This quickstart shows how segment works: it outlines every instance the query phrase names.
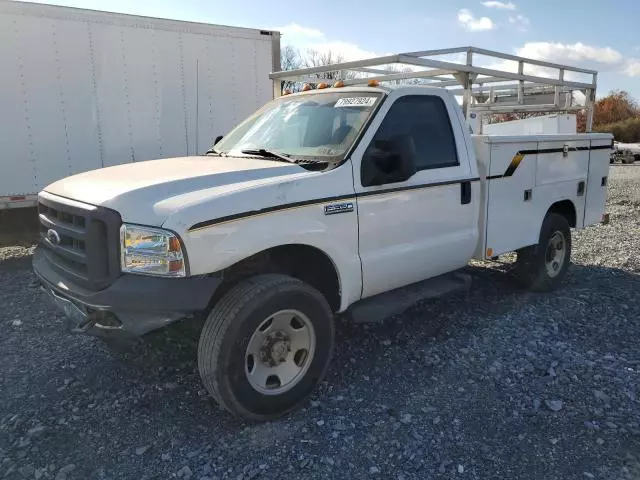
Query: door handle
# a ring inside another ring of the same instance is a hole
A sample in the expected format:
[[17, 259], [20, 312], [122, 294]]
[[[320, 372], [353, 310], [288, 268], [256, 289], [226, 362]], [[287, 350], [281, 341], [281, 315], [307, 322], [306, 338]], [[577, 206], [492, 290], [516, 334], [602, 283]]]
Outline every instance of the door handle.
[[471, 182], [469, 181], [464, 181], [462, 182], [461, 183], [461, 204], [465, 205], [466, 204], [470, 204], [471, 202]]

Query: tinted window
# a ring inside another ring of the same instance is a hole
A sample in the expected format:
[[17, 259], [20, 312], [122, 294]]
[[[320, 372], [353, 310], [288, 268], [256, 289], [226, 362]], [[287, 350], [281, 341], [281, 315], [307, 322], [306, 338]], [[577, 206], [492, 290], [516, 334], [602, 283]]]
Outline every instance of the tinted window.
[[374, 142], [388, 140], [399, 135], [409, 135], [415, 146], [417, 166], [418, 170], [455, 166], [459, 164], [454, 137], [448, 113], [445, 104], [440, 97], [421, 95], [423, 96], [406, 96], [399, 99], [393, 104], [383, 121], [374, 138]]

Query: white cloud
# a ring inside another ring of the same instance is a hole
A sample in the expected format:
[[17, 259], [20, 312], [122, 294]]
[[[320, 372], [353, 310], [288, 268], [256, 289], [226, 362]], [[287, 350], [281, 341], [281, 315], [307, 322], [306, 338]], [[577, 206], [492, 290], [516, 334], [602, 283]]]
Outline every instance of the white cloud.
[[478, 18], [474, 17], [471, 11], [467, 9], [461, 9], [458, 13], [458, 21], [460, 25], [464, 28], [469, 31], [484, 31], [493, 29], [495, 26], [493, 22], [490, 18], [486, 17], [482, 17]]
[[512, 10], [510, 11], [516, 10], [516, 6], [513, 3], [509, 2], [505, 3], [501, 1], [492, 0], [488, 1], [485, 1], [481, 4], [488, 8], [493, 8], [507, 10]]
[[344, 61], [349, 61], [381, 56], [381, 54], [364, 49], [353, 43], [337, 40], [329, 40], [322, 31], [312, 28], [305, 27], [295, 23], [291, 23], [285, 26], [273, 28], [282, 33], [281, 42], [283, 46], [290, 45], [303, 51], [310, 49], [322, 52], [330, 52], [340, 55]]
[[275, 30], [280, 31], [282, 35], [281, 40], [283, 45], [294, 45], [300, 42], [307, 42], [315, 40], [324, 40], [324, 34], [319, 30], [302, 26], [296, 23], [291, 23], [287, 25], [275, 28]]
[[509, 22], [517, 28], [522, 31], [527, 31], [530, 25], [530, 20], [525, 16], [521, 14], [514, 15], [509, 15]]
[[629, 60], [625, 70], [625, 72], [628, 76], [633, 77], [640, 76], [640, 60], [634, 59], [630, 60]]
[[[510, 24], [519, 30], [524, 32], [528, 30], [530, 25], [530, 21], [525, 15], [521, 14], [514, 14], [516, 13], [508, 15], [508, 20]], [[515, 4], [511, 2], [505, 2], [494, 0], [482, 1], [482, 5], [488, 8], [492, 8], [500, 10], [513, 11], [518, 10]]]
[[308, 48], [322, 52], [333, 52], [341, 55], [344, 61], [350, 61], [381, 56], [384, 55], [364, 49], [355, 44], [341, 41], [329, 41], [327, 42], [322, 42], [311, 44]]
[[[634, 77], [640, 77], [640, 58], [626, 58], [618, 51], [610, 47], [598, 47], [578, 42], [574, 44], [566, 44], [550, 42], [529, 42], [516, 49], [516, 55], [532, 59], [595, 70], [599, 72], [612, 72]], [[533, 66], [528, 66], [523, 73], [543, 77], [557, 77], [559, 71], [555, 69]], [[517, 72], [517, 61], [504, 61], [487, 67], [506, 71]], [[590, 82], [590, 75], [568, 72], [564, 77], [569, 80]]]
[[580, 64], [584, 63], [599, 64], [606, 66], [616, 65], [623, 61], [622, 55], [617, 51], [609, 47], [596, 47], [584, 44], [580, 42], [573, 44], [568, 44], [545, 42], [529, 42], [517, 50], [517, 54], [529, 58], [544, 60], [555, 61], [559, 63], [576, 63]]
[[319, 30], [302, 26], [296, 23], [291, 23], [278, 29], [283, 35], [299, 35], [307, 37], [316, 38], [321, 38], [325, 35]]

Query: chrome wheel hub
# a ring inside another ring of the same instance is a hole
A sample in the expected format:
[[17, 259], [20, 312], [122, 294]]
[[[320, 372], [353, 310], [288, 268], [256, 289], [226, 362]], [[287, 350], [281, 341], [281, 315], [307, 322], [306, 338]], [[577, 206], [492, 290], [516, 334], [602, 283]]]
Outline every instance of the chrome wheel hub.
[[285, 332], [281, 331], [277, 331], [269, 334], [264, 339], [260, 352], [260, 360], [264, 363], [272, 367], [277, 365], [286, 361], [287, 356], [291, 350], [291, 342]]
[[557, 276], [560, 272], [564, 263], [567, 252], [567, 247], [565, 237], [563, 233], [558, 231], [553, 234], [549, 240], [545, 254], [545, 266], [549, 277], [553, 278]]
[[270, 395], [281, 394], [297, 385], [306, 373], [312, 361], [315, 350], [316, 341], [314, 328], [308, 317], [298, 310], [282, 310], [263, 320], [250, 338], [245, 354], [245, 373], [249, 382], [254, 389], [261, 393]]

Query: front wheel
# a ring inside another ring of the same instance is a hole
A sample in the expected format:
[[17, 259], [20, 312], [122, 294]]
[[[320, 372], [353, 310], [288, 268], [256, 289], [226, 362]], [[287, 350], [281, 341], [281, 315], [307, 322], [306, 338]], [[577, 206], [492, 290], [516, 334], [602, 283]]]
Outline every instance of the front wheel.
[[518, 251], [516, 267], [516, 276], [521, 285], [533, 291], [544, 292], [553, 290], [560, 284], [569, 267], [571, 252], [571, 235], [570, 226], [565, 217], [551, 212], [545, 218], [542, 225], [538, 244]]
[[282, 275], [259, 275], [239, 283], [226, 294], [211, 311], [202, 330], [198, 347], [198, 365], [201, 378], [207, 390], [221, 406], [235, 415], [251, 420], [265, 421], [279, 417], [295, 409], [308, 398], [324, 375], [333, 350], [334, 334], [333, 316], [327, 301], [316, 289], [294, 278]]

